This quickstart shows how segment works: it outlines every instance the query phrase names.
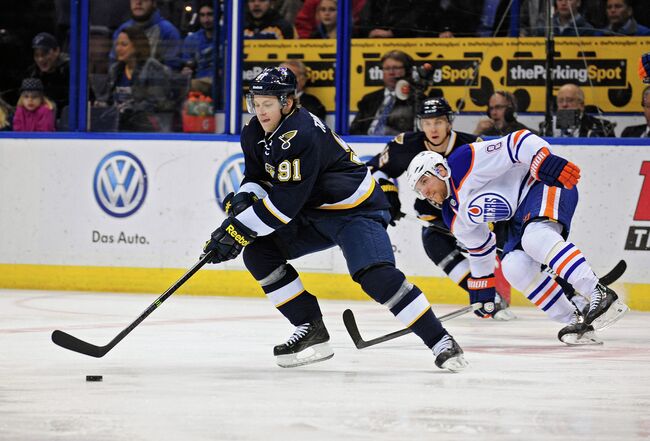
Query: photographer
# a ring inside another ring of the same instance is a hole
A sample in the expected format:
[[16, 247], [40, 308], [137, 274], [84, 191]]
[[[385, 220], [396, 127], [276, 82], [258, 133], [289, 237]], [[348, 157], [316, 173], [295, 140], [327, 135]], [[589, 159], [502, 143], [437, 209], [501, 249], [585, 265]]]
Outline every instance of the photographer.
[[[349, 133], [355, 135], [392, 135], [413, 130], [414, 114], [414, 97], [410, 94], [403, 94], [401, 90], [395, 90], [399, 81], [411, 76], [413, 62], [410, 56], [400, 50], [392, 50], [383, 55], [381, 62], [384, 87], [374, 92], [364, 95], [357, 105], [359, 111], [350, 126]], [[400, 83], [408, 85], [405, 80]]]
[[[562, 86], [558, 91], [557, 98], [557, 113], [554, 119], [553, 129], [553, 133], [543, 133], [544, 136], [563, 137], [614, 137], [614, 124], [606, 120], [594, 117], [585, 111], [584, 93], [578, 85], [569, 83]], [[540, 123], [540, 131], [543, 132], [544, 122]]]

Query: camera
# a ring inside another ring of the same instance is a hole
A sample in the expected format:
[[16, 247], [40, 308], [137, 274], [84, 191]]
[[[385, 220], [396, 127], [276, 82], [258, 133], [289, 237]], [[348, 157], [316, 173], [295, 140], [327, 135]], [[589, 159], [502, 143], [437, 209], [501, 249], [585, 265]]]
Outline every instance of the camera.
[[580, 110], [576, 109], [561, 109], [557, 111], [556, 120], [556, 128], [562, 130], [568, 130], [573, 129], [580, 126]]

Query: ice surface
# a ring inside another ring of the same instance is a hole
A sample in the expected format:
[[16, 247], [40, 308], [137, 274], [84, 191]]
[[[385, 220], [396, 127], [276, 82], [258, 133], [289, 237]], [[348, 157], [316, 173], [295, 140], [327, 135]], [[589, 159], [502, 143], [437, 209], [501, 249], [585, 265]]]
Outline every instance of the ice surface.
[[[104, 345], [129, 324], [158, 296], [142, 295], [22, 291], [0, 290], [0, 440], [20, 441], [67, 440], [99, 441], [178, 440], [502, 440], [639, 440], [650, 438], [650, 313], [630, 312], [611, 328], [600, 333], [606, 344], [600, 347], [566, 347], [555, 338], [560, 327], [533, 308], [514, 308], [519, 318], [511, 323], [482, 320], [468, 314], [445, 323], [465, 351], [470, 367], [460, 375], [437, 370], [431, 353], [413, 334], [360, 351], [354, 347], [342, 324], [341, 312], [348, 307], [354, 311], [366, 340], [400, 328], [400, 324], [382, 307], [371, 302], [320, 301], [335, 353], [332, 360], [301, 368], [285, 369], [276, 367], [271, 348], [289, 337], [294, 330], [266, 299], [173, 296], [101, 360], [64, 350], [50, 342], [51, 331], [58, 328], [97, 345]], [[440, 315], [460, 307], [442, 304], [433, 309]], [[85, 382], [85, 375], [104, 375], [103, 382]]]

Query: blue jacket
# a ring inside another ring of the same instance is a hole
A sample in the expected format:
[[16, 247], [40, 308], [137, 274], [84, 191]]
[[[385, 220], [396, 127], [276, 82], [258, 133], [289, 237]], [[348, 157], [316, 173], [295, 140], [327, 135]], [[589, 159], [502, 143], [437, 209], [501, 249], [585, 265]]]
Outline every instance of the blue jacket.
[[[123, 29], [133, 26], [141, 26], [147, 35], [151, 46], [151, 55], [166, 65], [175, 70], [180, 70], [182, 63], [179, 54], [181, 38], [179, 32], [173, 24], [161, 16], [160, 12], [157, 9], [145, 23], [139, 23], [132, 19], [125, 22], [117, 29], [113, 35], [113, 42], [115, 43], [116, 39]], [[113, 46], [110, 55], [111, 64], [116, 61], [115, 51]]]
[[644, 26], [637, 23], [637, 22], [634, 18], [630, 18], [624, 25], [617, 29], [613, 29], [611, 25], [610, 25], [603, 29], [598, 32], [597, 36], [650, 36], [650, 28]]
[[188, 36], [184, 40], [181, 57], [184, 62], [193, 61], [195, 64], [194, 72], [195, 70], [194, 78], [210, 77], [213, 75], [214, 55], [214, 47], [212, 39], [208, 38], [205, 30], [202, 29]]

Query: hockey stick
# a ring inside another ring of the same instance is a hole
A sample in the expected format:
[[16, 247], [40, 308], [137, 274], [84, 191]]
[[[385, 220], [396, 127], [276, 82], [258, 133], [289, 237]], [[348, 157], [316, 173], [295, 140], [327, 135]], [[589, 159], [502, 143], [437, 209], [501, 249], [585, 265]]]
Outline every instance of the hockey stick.
[[[412, 332], [410, 328], [407, 328], [397, 331], [366, 341], [361, 336], [353, 313], [350, 309], [346, 309], [343, 313], [343, 321], [346, 328], [355, 345], [358, 349], [362, 349], [371, 346], [403, 336]], [[620, 260], [607, 274], [600, 278], [600, 282], [605, 285], [610, 285], [619, 279], [626, 271], [627, 265], [624, 260]], [[477, 308], [471, 305], [440, 317], [438, 318], [442, 322], [457, 317]]]
[[[362, 349], [371, 346], [403, 336], [413, 332], [411, 328], [406, 328], [369, 340], [364, 340], [361, 336], [353, 313], [350, 309], [346, 309], [343, 313], [343, 321], [345, 326], [357, 349]], [[462, 315], [473, 310], [480, 308], [479, 304], [467, 306], [442, 316], [438, 318], [440, 322], [446, 321]]]
[[607, 286], [614, 283], [625, 273], [627, 266], [625, 260], [620, 260], [615, 266], [612, 270], [611, 270], [605, 275], [599, 279], [600, 283]]
[[134, 321], [105, 346], [97, 346], [79, 339], [69, 334], [59, 330], [53, 331], [51, 338], [54, 343], [66, 349], [97, 358], [101, 358], [107, 353], [125, 337], [148, 316], [176, 291], [191, 277], [212, 258], [213, 251], [207, 253], [176, 282], [160, 296]]

